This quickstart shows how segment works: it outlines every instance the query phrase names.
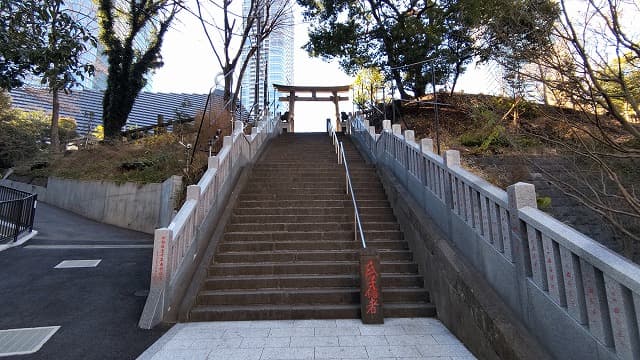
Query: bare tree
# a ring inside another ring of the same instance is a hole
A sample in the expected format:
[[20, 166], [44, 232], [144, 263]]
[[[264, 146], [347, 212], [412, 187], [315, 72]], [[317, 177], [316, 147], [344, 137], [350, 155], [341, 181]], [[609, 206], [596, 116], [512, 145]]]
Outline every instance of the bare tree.
[[[233, 10], [242, 8], [238, 4], [238, 0], [222, 0], [221, 4], [215, 0], [196, 0], [196, 10], [188, 9], [201, 23], [205, 34], [224, 76], [224, 101], [228, 110], [232, 112], [237, 101], [242, 79], [250, 60], [256, 53], [259, 45], [272, 33], [287, 26], [291, 26], [289, 14], [292, 8], [288, 0], [248, 0], [243, 5], [242, 15]], [[211, 36], [219, 34], [220, 42], [216, 42]], [[222, 11], [222, 22], [220, 25], [218, 15]]]
[[[535, 63], [537, 71], [522, 73], [525, 77], [543, 84], [546, 98], [559, 104], [570, 105], [573, 109], [547, 115], [562, 122], [567, 130], [555, 137], [548, 134], [536, 134], [545, 140], [577, 156], [580, 169], [574, 169], [574, 181], [568, 181], [549, 173], [555, 184], [575, 199], [600, 215], [610, 223], [617, 232], [625, 255], [636, 260], [640, 259], [640, 194], [638, 190], [640, 174], [640, 125], [637, 120], [640, 113], [640, 33], [632, 23], [640, 14], [640, 4], [633, 0], [583, 0], [579, 9], [572, 8], [568, 0], [559, 0], [563, 14], [555, 29], [553, 48]], [[589, 169], [592, 176], [584, 176], [584, 169]]]

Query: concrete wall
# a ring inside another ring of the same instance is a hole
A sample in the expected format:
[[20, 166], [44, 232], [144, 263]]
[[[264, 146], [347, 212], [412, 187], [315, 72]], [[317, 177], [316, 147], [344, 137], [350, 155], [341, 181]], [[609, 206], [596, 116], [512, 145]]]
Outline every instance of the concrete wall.
[[162, 183], [158, 183], [142, 185], [133, 183], [118, 184], [106, 181], [83, 181], [50, 177], [47, 186], [43, 187], [6, 180], [0, 182], [16, 189], [31, 192], [38, 193], [38, 200], [70, 211], [100, 222], [152, 234], [156, 228], [168, 225], [172, 218], [176, 198], [181, 187], [182, 178], [178, 176], [173, 176]]

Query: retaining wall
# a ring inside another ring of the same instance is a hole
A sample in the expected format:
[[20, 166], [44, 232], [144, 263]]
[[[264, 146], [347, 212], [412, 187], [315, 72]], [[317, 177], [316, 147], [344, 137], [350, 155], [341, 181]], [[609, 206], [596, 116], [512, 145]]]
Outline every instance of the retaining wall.
[[38, 200], [73, 212], [97, 221], [125, 228], [152, 234], [156, 228], [168, 225], [171, 221], [177, 195], [181, 188], [182, 178], [178, 176], [173, 176], [164, 182], [142, 185], [134, 183], [117, 184], [109, 181], [83, 181], [50, 177], [46, 187], [20, 183], [15, 181], [7, 180], [2, 180], [3, 185], [38, 194]]

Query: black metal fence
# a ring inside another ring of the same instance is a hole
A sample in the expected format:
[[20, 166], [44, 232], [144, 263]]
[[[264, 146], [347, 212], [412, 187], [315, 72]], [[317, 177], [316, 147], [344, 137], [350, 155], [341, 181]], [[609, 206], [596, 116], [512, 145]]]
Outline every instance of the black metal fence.
[[33, 224], [37, 199], [37, 195], [2, 186], [0, 186], [0, 243], [8, 241], [17, 241], [20, 235], [26, 232], [30, 232], [33, 228]]

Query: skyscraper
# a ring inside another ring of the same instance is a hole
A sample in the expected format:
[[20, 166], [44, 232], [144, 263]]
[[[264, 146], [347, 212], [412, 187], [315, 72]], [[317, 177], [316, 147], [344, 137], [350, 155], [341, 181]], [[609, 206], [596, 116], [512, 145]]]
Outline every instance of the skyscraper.
[[[293, 85], [294, 23], [290, 0], [265, 0], [274, 2], [272, 8], [286, 7], [284, 17], [280, 23], [266, 39], [260, 43], [259, 58], [254, 54], [249, 60], [247, 68], [241, 81], [242, 85], [240, 97], [242, 106], [253, 116], [265, 108], [265, 95], [267, 100], [267, 111], [274, 113], [274, 106], [277, 110], [278, 102], [274, 97], [273, 84]], [[249, 51], [256, 43], [257, 24], [255, 24], [250, 38], [245, 44], [242, 55], [245, 59]], [[247, 19], [251, 0], [243, 0], [243, 17]], [[289, 105], [282, 103], [277, 111], [284, 112]]]

